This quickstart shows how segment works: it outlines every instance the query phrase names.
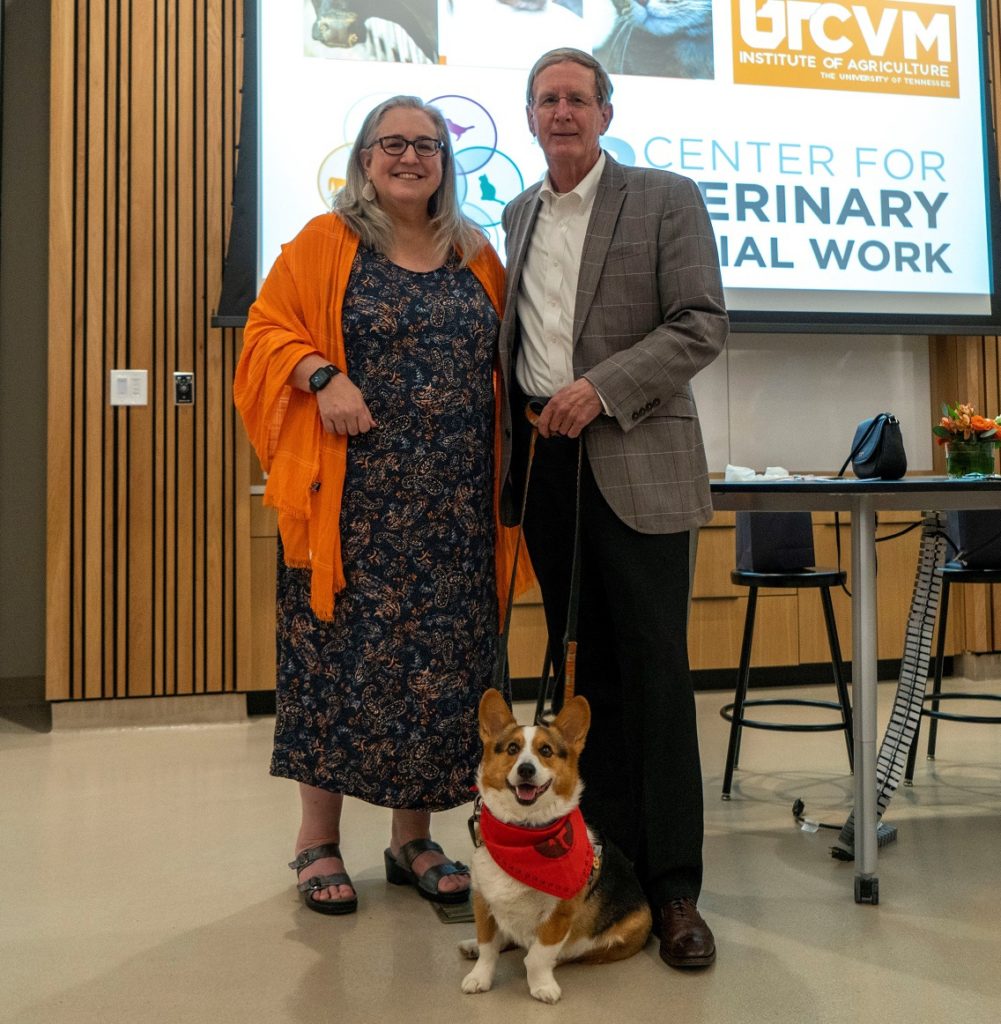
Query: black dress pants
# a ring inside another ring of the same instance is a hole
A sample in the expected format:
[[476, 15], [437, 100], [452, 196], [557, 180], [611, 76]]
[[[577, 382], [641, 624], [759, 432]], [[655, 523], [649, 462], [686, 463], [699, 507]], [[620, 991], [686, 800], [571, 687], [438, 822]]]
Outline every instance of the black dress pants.
[[[582, 562], [575, 692], [588, 698], [593, 718], [581, 761], [584, 815], [631, 858], [652, 905], [658, 906], [677, 896], [698, 898], [702, 880], [703, 796], [693, 687], [688, 662], [689, 533], [641, 534], [622, 522], [605, 501], [594, 480], [585, 451], [581, 476]], [[562, 663], [573, 553], [579, 441], [539, 438], [536, 445], [525, 515], [525, 539], [540, 585], [555, 667]], [[513, 477], [524, 479], [530, 428], [516, 405]]]

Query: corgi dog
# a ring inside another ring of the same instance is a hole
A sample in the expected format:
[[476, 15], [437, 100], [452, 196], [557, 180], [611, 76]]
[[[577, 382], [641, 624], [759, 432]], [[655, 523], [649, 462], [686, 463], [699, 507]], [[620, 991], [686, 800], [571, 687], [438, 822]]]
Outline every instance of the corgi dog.
[[578, 806], [583, 787], [577, 767], [590, 722], [590, 708], [585, 698], [577, 696], [567, 701], [551, 725], [519, 726], [500, 692], [489, 688], [479, 704], [479, 731], [484, 749], [477, 776], [480, 803], [478, 823], [471, 822], [476, 847], [471, 861], [476, 938], [459, 946], [464, 955], [478, 961], [462, 981], [461, 990], [469, 995], [490, 990], [501, 950], [516, 945], [527, 950], [525, 964], [530, 995], [546, 1004], [558, 1002], [562, 991], [553, 974], [556, 964], [569, 961], [600, 963], [627, 958], [643, 948], [651, 928], [651, 912], [627, 858], [586, 827]]

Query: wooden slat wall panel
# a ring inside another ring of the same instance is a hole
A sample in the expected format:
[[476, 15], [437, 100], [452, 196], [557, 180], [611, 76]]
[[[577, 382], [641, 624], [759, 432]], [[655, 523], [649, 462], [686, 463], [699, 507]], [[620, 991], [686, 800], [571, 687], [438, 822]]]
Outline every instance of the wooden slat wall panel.
[[[59, 390], [59, 401], [49, 401], [47, 413], [47, 432], [50, 439], [57, 439], [62, 443], [47, 446], [47, 478], [46, 554], [47, 568], [46, 615], [49, 636], [59, 635], [61, 643], [47, 643], [46, 674], [48, 680], [59, 680], [59, 690], [66, 693], [70, 679], [79, 675], [72, 614], [74, 578], [65, 570], [73, 557], [76, 523], [75, 453], [70, 442], [75, 432], [73, 388], [62, 385]], [[59, 182], [63, 191], [53, 190], [50, 197], [49, 226], [52, 241], [49, 254], [49, 327], [52, 337], [69, 338], [76, 332], [76, 305], [66, 293], [66, 282], [76, 280], [75, 209], [73, 199], [78, 173], [73, 156], [78, 104], [74, 87], [76, 38], [74, 32], [52, 29], [51, 38], [50, 172], [54, 182]], [[77, 377], [74, 350], [67, 354], [64, 344], [62, 371], [72, 380]], [[51, 378], [52, 365], [50, 352], [49, 373]]]
[[[242, 55], [242, 0], [84, 0], [72, 5], [52, 0], [52, 47], [47, 647], [47, 692], [50, 700], [221, 692], [238, 689], [236, 577], [248, 515], [237, 459], [245, 456], [232, 408], [231, 379], [241, 339], [236, 331], [210, 328], [211, 308], [218, 297], [234, 180]], [[143, 408], [109, 406], [109, 371], [115, 367], [148, 370], [149, 404]], [[195, 405], [173, 406], [173, 371], [195, 373]]]
[[[937, 419], [942, 401], [972, 401], [982, 414], [998, 415], [1001, 405], [1001, 338], [994, 336], [950, 336], [931, 339], [931, 413], [934, 423]], [[959, 649], [975, 652], [1001, 651], [1001, 587], [964, 586], [952, 591], [956, 602], [956, 619], [962, 621], [962, 632], [959, 638]], [[986, 51], [991, 83], [991, 97], [996, 133], [1001, 122], [1001, 0], [988, 0], [989, 35]], [[935, 472], [945, 472], [944, 452], [936, 446]]]

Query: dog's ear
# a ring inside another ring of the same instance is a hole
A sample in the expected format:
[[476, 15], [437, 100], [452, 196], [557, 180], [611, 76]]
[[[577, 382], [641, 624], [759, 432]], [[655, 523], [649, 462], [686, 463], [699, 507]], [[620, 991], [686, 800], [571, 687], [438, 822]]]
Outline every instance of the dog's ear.
[[515, 719], [502, 694], [494, 688], [486, 689], [481, 699], [479, 707], [479, 733], [482, 740], [486, 742], [488, 738], [497, 735], [510, 724], [515, 723]]
[[583, 749], [585, 739], [589, 728], [591, 714], [588, 702], [583, 696], [578, 695], [566, 702], [553, 723], [553, 727], [557, 729], [566, 740], [568, 744], [578, 753]]

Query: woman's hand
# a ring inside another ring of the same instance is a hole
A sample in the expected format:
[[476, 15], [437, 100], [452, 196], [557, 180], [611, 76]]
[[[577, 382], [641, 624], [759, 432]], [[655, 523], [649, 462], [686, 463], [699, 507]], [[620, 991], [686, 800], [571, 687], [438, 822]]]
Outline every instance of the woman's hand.
[[360, 391], [345, 374], [341, 373], [333, 377], [328, 384], [315, 394], [322, 425], [325, 432], [330, 433], [354, 435], [367, 432], [377, 425], [372, 416]]

